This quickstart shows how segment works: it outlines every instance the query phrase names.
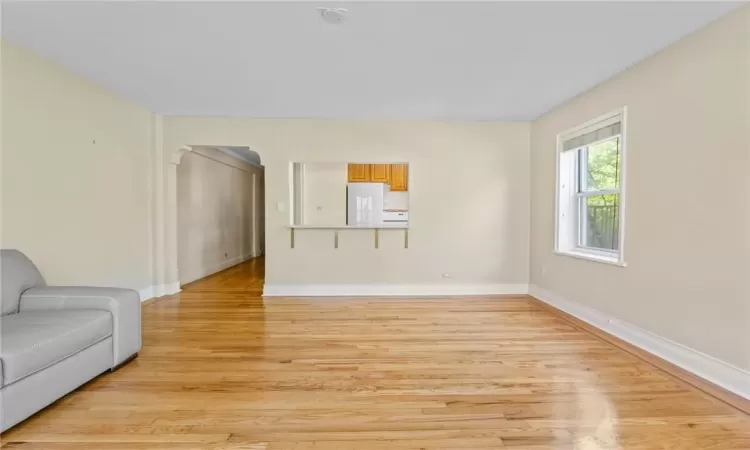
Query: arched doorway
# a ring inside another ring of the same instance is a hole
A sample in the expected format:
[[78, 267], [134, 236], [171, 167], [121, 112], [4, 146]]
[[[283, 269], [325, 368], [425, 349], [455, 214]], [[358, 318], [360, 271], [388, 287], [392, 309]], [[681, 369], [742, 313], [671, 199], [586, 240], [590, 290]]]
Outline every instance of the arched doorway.
[[165, 278], [171, 281], [165, 294], [178, 292], [180, 286], [213, 274], [249, 260], [263, 256], [265, 252], [265, 170], [259, 154], [249, 147], [210, 145], [184, 146], [171, 154], [167, 180], [167, 197]]

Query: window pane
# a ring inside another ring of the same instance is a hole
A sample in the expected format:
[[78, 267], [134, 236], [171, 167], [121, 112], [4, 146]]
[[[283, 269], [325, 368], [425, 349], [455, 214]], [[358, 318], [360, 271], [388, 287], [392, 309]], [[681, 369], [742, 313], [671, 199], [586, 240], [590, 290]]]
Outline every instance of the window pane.
[[582, 226], [584, 227], [581, 234], [581, 245], [585, 247], [616, 251], [619, 250], [619, 195], [617, 194], [581, 197]]
[[583, 191], [590, 191], [606, 189], [614, 189], [619, 188], [620, 166], [619, 137], [616, 137], [591, 145], [582, 153], [585, 159], [582, 164], [584, 173], [582, 177]]

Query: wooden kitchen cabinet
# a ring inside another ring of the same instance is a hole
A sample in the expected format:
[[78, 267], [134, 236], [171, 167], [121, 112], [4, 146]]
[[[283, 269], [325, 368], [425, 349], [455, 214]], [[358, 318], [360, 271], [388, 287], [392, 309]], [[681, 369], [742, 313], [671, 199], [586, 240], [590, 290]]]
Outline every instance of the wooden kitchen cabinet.
[[385, 183], [389, 184], [392, 191], [408, 191], [408, 164], [348, 164], [348, 182], [364, 182]]
[[374, 182], [390, 183], [391, 165], [387, 164], [371, 164], [370, 169], [371, 181]]
[[391, 164], [390, 167], [390, 186], [392, 191], [408, 191], [408, 164]]
[[348, 182], [371, 182], [370, 166], [369, 164], [348, 164]]

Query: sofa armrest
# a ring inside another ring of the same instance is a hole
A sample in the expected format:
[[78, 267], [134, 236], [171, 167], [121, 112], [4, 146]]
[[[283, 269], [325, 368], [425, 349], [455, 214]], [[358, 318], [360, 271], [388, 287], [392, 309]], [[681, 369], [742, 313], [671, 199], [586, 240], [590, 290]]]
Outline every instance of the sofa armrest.
[[113, 323], [113, 345], [114, 357], [113, 368], [140, 351], [141, 345], [141, 304], [139, 294], [133, 290], [117, 288], [59, 286], [57, 287], [37, 287], [26, 290], [22, 295], [20, 301], [20, 311], [60, 309], [93, 309], [109, 311], [112, 315]]

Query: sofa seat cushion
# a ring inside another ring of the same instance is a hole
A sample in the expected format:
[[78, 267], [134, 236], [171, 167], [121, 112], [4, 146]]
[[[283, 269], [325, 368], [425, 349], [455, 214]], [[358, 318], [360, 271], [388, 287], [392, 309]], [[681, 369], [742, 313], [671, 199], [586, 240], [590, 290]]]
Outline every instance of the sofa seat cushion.
[[55, 309], [57, 310], [37, 310], [2, 316], [0, 327], [0, 359], [2, 359], [2, 386], [8, 385], [58, 362], [112, 335], [113, 327], [111, 314], [107, 311], [82, 309], [74, 310]]

